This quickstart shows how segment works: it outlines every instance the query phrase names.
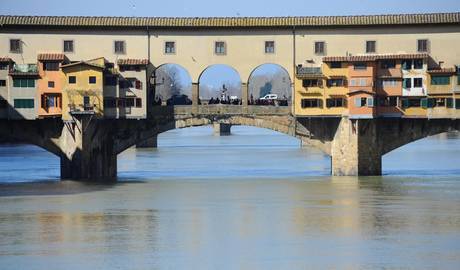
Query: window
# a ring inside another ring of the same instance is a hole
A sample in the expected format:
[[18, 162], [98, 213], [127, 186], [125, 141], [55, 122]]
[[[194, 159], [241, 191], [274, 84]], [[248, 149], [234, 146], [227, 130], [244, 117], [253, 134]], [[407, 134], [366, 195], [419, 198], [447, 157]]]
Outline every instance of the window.
[[31, 79], [21, 78], [22, 79], [15, 78], [17, 79], [13, 79], [13, 87], [22, 88], [34, 88], [35, 86], [35, 79]]
[[375, 53], [376, 51], [376, 41], [366, 41], [366, 53]]
[[34, 99], [14, 99], [14, 108], [34, 108]]
[[302, 82], [302, 86], [305, 87], [317, 87], [322, 85], [322, 80], [318, 79], [304, 79]]
[[135, 103], [135, 98], [126, 98], [125, 102], [125, 106], [128, 107], [134, 107]]
[[330, 108], [337, 107], [345, 107], [345, 99], [341, 98], [333, 98], [331, 99], [327, 99], [326, 102], [326, 107]]
[[74, 51], [74, 41], [72, 40], [64, 40], [63, 43], [63, 49], [64, 53], [73, 53]]
[[225, 42], [220, 41], [216, 41], [218, 42], [215, 42], [215, 54], [222, 55], [226, 54], [226, 49]]
[[317, 108], [322, 107], [322, 100], [316, 99], [302, 99], [301, 102], [301, 107], [304, 108]]
[[96, 84], [96, 77], [94, 76], [89, 76], [89, 84]]
[[48, 81], [48, 88], [54, 88], [55, 86], [55, 82], [53, 81]]
[[76, 76], [69, 76], [68, 81], [69, 84], [76, 84]]
[[142, 99], [140, 98], [136, 98], [136, 102], [135, 107], [140, 108], [142, 107]]
[[409, 107], [421, 107], [421, 99], [409, 99], [408, 103]]
[[450, 77], [448, 76], [432, 76], [431, 79], [431, 84], [434, 85], [449, 85], [450, 83]]
[[135, 80], [135, 88], [139, 90], [143, 89], [142, 88], [142, 82], [138, 80]]
[[0, 98], [0, 108], [3, 109], [8, 107], [8, 101]]
[[334, 69], [337, 68], [342, 68], [342, 63], [340, 62], [331, 62], [330, 64], [330, 68]]
[[0, 80], [0, 87], [6, 87], [6, 80]]
[[414, 69], [423, 69], [423, 59], [415, 59], [414, 61], [413, 59]]
[[117, 77], [113, 76], [106, 76], [105, 79], [104, 84], [107, 86], [116, 86], [117, 84]]
[[412, 67], [412, 60], [408, 59], [404, 60], [402, 62], [402, 69], [405, 70], [410, 70]]
[[125, 54], [125, 41], [114, 41], [114, 53], [117, 54]]
[[378, 97], [380, 98], [376, 99], [376, 104], [377, 102], [378, 106], [387, 107], [396, 107], [398, 102], [398, 97], [394, 96], [389, 96], [391, 97]]
[[420, 88], [423, 87], [423, 79], [421, 78], [414, 78], [414, 84], [413, 82], [414, 87]]
[[[368, 104], [367, 101], [368, 103], [368, 98], [364, 97], [358, 98], [360, 97], [356, 98], [355, 99], [355, 107], [364, 107]], [[372, 103], [373, 105], [373, 100]], [[370, 99], [372, 99], [371, 97]]]
[[395, 68], [396, 66], [396, 61], [394, 60], [386, 60], [381, 62], [381, 67], [382, 69], [386, 69]]
[[45, 62], [43, 65], [43, 69], [49, 71], [59, 71], [59, 62]]
[[87, 106], [90, 104], [90, 97], [88, 96], [84, 96], [83, 99], [83, 103], [86, 107]]
[[9, 65], [5, 63], [0, 63], [0, 70], [8, 70]]
[[381, 82], [382, 86], [385, 87], [392, 87], [397, 86], [398, 82], [397, 80], [393, 79], [383, 79]]
[[351, 79], [350, 82], [350, 86], [368, 86], [367, 81], [367, 79], [365, 78], [358, 78], [354, 79]]
[[13, 53], [20, 53], [22, 52], [22, 48], [21, 44], [22, 44], [20, 39], [10, 39], [10, 52]]
[[410, 88], [412, 87], [411, 78], [407, 78], [403, 79], [403, 88]]
[[429, 43], [427, 39], [419, 39], [421, 40], [417, 40], [417, 51], [420, 52], [428, 52], [429, 48], [428, 47], [428, 43]]
[[265, 53], [274, 53], [275, 51], [275, 42], [273, 41], [265, 41]]
[[367, 68], [367, 64], [363, 62], [358, 62], [360, 63], [354, 63], [354, 70], [366, 70]]
[[170, 41], [166, 41], [168, 42], [165, 42], [165, 46], [164, 50], [165, 54], [174, 54], [176, 53], [175, 46], [175, 42]]
[[319, 41], [314, 43], [314, 53], [317, 55], [325, 55], [325, 42], [321, 41]]
[[330, 87], [340, 87], [345, 85], [345, 83], [344, 79], [328, 79], [327, 82], [327, 86]]
[[42, 95], [41, 98], [41, 107], [44, 108], [50, 108], [61, 107], [60, 101], [60, 97], [56, 94], [49, 94], [45, 95]]

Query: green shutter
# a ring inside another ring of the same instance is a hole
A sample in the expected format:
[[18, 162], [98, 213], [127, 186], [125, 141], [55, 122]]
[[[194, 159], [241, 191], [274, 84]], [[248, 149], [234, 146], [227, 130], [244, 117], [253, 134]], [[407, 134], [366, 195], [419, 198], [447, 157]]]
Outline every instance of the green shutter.
[[455, 99], [455, 107], [456, 109], [460, 109], [460, 99]]
[[448, 76], [432, 76], [431, 79], [431, 84], [434, 85], [449, 85], [450, 83], [450, 77]]
[[422, 98], [421, 101], [421, 107], [425, 109], [428, 107], [428, 99], [426, 98]]
[[453, 108], [453, 98], [446, 98], [446, 107], [449, 108]]
[[27, 87], [32, 88], [36, 87], [35, 86], [35, 79], [27, 79]]
[[14, 99], [14, 107], [17, 108], [34, 108], [34, 99]]
[[460, 85], [460, 74], [458, 75], [457, 76], [457, 84]]
[[428, 99], [427, 107], [429, 108], [433, 108], [435, 104], [435, 99], [431, 98]]
[[409, 106], [409, 100], [407, 99], [403, 99], [401, 100], [402, 102], [402, 107], [404, 108], [408, 108]]
[[13, 79], [13, 87], [20, 87], [20, 79]]

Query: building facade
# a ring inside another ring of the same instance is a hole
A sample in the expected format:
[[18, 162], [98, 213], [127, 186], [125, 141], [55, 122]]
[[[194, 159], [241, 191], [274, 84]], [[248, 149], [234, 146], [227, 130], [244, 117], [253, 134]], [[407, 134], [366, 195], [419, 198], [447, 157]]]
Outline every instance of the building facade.
[[[141, 97], [150, 87], [151, 70], [147, 67], [146, 76], [137, 76], [144, 73], [127, 74], [128, 70], [121, 71], [118, 61], [125, 59], [144, 59], [155, 68], [168, 63], [180, 65], [189, 73], [194, 89], [199, 89], [200, 75], [209, 67], [216, 64], [223, 64], [233, 67], [239, 74], [243, 85], [247, 85], [252, 72], [261, 65], [269, 63], [277, 65], [287, 71], [292, 83], [292, 113], [298, 116], [329, 116], [350, 115], [354, 117], [428, 117], [429, 79], [428, 71], [442, 67], [450, 68], [460, 64], [460, 13], [442, 13], [436, 14], [306, 17], [260, 18], [135, 18], [73, 17], [48, 17], [0, 16], [0, 57], [9, 58], [17, 64], [36, 63], [38, 54], [51, 53], [63, 54], [69, 62], [84, 59], [105, 58], [107, 63], [112, 63], [119, 73], [115, 79], [102, 86], [102, 95], [108, 105], [106, 117], [142, 118], [147, 105], [147, 97]], [[415, 54], [428, 55], [411, 59], [380, 59], [357, 61], [358, 58], [379, 55], [411, 55]], [[48, 86], [42, 88], [40, 83], [37, 99], [42, 97], [45, 90], [54, 95]], [[353, 57], [352, 61], [332, 61], [329, 57]], [[59, 114], [49, 113], [39, 108], [38, 117], [47, 117]], [[130, 80], [122, 80], [122, 89], [118, 80], [125, 77]], [[62, 96], [62, 110], [67, 105]], [[102, 70], [104, 81], [107, 74]], [[142, 83], [142, 89], [136, 89]]]

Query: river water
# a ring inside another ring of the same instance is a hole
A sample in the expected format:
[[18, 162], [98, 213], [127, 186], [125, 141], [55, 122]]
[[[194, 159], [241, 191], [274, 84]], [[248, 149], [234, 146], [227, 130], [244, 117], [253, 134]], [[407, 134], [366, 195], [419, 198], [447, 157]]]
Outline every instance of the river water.
[[8, 145], [0, 147], [0, 269], [265, 269], [460, 269], [460, 137], [456, 134], [436, 136], [410, 144], [384, 156], [384, 177], [330, 177], [330, 159], [314, 148], [300, 148], [298, 140], [273, 132], [254, 128], [232, 127], [233, 136], [214, 137], [209, 127], [169, 131], [160, 136], [158, 149], [129, 149], [118, 157], [119, 183], [110, 185], [90, 184], [59, 180], [59, 159], [34, 146]]

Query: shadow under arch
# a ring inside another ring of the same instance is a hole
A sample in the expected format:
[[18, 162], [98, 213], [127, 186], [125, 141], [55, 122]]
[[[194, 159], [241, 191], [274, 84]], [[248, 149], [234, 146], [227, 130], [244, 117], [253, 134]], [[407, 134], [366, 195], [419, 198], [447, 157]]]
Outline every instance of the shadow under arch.
[[155, 68], [151, 76], [154, 80], [154, 105], [192, 105], [192, 79], [187, 69], [179, 64], [173, 63], [164, 63]]
[[[239, 72], [232, 66], [225, 64], [213, 64], [208, 66], [202, 71], [198, 77], [198, 95], [199, 99], [202, 104], [213, 104], [222, 103], [227, 104], [240, 105], [242, 98], [242, 81]], [[211, 81], [209, 83], [205, 83], [207, 79]], [[210, 78], [207, 77], [209, 74]]]
[[287, 106], [292, 104], [292, 80], [287, 69], [281, 65], [269, 62], [271, 63], [264, 63], [257, 66], [251, 71], [247, 80], [249, 105], [272, 105], [269, 100], [264, 100], [263, 97], [269, 94], [276, 94], [278, 101], [278, 105], [282, 105]]

